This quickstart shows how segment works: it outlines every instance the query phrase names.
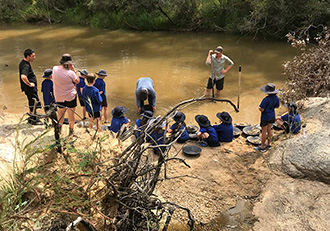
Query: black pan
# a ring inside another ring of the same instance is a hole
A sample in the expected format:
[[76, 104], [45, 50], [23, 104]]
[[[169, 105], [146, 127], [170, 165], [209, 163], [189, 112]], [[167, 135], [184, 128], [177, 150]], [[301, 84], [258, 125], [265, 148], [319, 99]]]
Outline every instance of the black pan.
[[243, 129], [244, 127], [251, 126], [251, 124], [244, 122], [241, 122], [233, 124], [238, 128], [241, 129]]
[[188, 145], [186, 146], [182, 148], [184, 149], [182, 149], [184, 153], [184, 154], [192, 156], [195, 156], [200, 154], [202, 150], [200, 147], [193, 145]]
[[261, 137], [257, 136], [248, 136], [246, 139], [246, 141], [254, 145], [256, 145], [256, 146], [261, 144]]
[[243, 133], [247, 136], [257, 136], [259, 135], [261, 130], [260, 131], [260, 127], [256, 126], [247, 126], [249, 127], [244, 127], [243, 129]]
[[274, 123], [273, 122], [272, 129], [277, 130], [282, 130], [284, 129], [276, 124], [278, 123]]
[[242, 132], [239, 128], [235, 127], [233, 129], [234, 137], [236, 138], [240, 136]]
[[187, 132], [190, 134], [196, 133], [198, 130], [198, 126], [194, 125], [187, 125], [186, 128]]

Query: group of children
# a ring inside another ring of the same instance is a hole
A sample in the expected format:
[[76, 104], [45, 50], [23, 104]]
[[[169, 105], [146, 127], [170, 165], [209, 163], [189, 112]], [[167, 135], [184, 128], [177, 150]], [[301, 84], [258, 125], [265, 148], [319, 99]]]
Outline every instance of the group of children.
[[[278, 117], [275, 116], [275, 109], [281, 105], [277, 93], [279, 92], [271, 82], [259, 89], [268, 95], [260, 102], [259, 109], [261, 112], [261, 118], [260, 122], [261, 130], [261, 145], [255, 148], [255, 150], [263, 152], [271, 148], [272, 126], [275, 122], [284, 129], [286, 133], [291, 132], [295, 134], [299, 132], [301, 128], [301, 120], [297, 110], [296, 103], [284, 104], [288, 109], [286, 113]], [[104, 79], [107, 75], [106, 71], [102, 69], [97, 73], [98, 77], [97, 79], [93, 73], [89, 73], [86, 69], [81, 71], [80, 81], [76, 86], [80, 104], [83, 108], [83, 120], [86, 119], [86, 111], [89, 116], [89, 128], [93, 128], [93, 121], [95, 123], [97, 130], [101, 130], [101, 110], [104, 109], [104, 115], [105, 123], [108, 123], [108, 108], [105, 83]], [[232, 118], [228, 112], [220, 112], [215, 115], [220, 119], [220, 124], [216, 125], [212, 125], [209, 119], [204, 115], [196, 115], [195, 119], [200, 128], [197, 134], [201, 146], [208, 146], [213, 147], [220, 146], [220, 142], [230, 142], [234, 139]], [[189, 135], [186, 129], [185, 119], [186, 115], [178, 110], [173, 116], [174, 124], [170, 126], [167, 132], [181, 135], [177, 138], [177, 142], [184, 142], [189, 139]], [[55, 102], [53, 95], [52, 73], [52, 69], [46, 69], [42, 77], [46, 79], [42, 83], [42, 88], [45, 112], [49, 110], [50, 104]], [[128, 126], [131, 121], [123, 115], [127, 112], [127, 108], [122, 106], [117, 106], [111, 111], [113, 116], [109, 130], [117, 133], [123, 125]], [[141, 115], [143, 118], [136, 120], [136, 127], [141, 130], [149, 124], [154, 121], [153, 112], [146, 109]], [[161, 129], [150, 137], [158, 144], [161, 144], [165, 135], [165, 130]], [[140, 134], [139, 130], [135, 135], [137, 138]]]

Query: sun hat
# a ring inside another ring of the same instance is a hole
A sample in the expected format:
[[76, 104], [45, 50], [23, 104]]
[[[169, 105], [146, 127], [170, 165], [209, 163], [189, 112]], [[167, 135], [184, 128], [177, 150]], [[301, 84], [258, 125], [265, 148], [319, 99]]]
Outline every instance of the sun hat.
[[231, 124], [232, 122], [232, 118], [229, 113], [228, 113], [224, 111], [220, 113], [217, 113], [216, 115], [223, 123], [227, 124]]
[[179, 111], [177, 111], [173, 117], [174, 121], [178, 122], [176, 123], [184, 122], [186, 117], [185, 114]]
[[266, 85], [261, 87], [260, 90], [263, 92], [267, 94], [276, 94], [281, 91], [278, 91], [280, 90], [275, 89], [275, 85], [273, 83], [269, 83]]
[[122, 106], [116, 106], [112, 111], [112, 115], [117, 118], [121, 117], [122, 116], [127, 112], [127, 108]]
[[72, 58], [70, 54], [63, 54], [61, 60], [60, 59], [60, 64], [72, 64], [73, 62]]
[[140, 115], [149, 119], [151, 119], [153, 117], [153, 113], [154, 112], [147, 110], [145, 111]]
[[52, 74], [52, 69], [46, 69], [43, 74], [42, 77], [45, 78], [49, 78]]
[[82, 73], [80, 74], [83, 75], [87, 76], [89, 73], [86, 69], [85, 69], [82, 70], [78, 72]]
[[296, 103], [294, 102], [290, 102], [292, 103], [284, 104], [283, 106], [290, 108], [292, 113], [295, 114], [297, 114], [297, 111], [298, 107]]
[[107, 76], [107, 74], [105, 70], [101, 69], [100, 69], [98, 73], [95, 73], [98, 75]]
[[215, 53], [219, 53], [223, 52], [223, 47], [222, 46], [218, 46], [214, 51]]
[[195, 118], [196, 122], [198, 123], [200, 127], [208, 127], [210, 126], [210, 122], [208, 118], [204, 115], [196, 115]]

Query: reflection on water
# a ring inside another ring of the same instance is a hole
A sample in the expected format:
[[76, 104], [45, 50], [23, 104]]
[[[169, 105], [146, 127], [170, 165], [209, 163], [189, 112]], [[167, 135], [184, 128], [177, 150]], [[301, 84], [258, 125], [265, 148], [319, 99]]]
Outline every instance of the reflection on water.
[[[8, 111], [23, 113], [28, 110], [26, 96], [20, 92], [18, 77], [18, 64], [23, 57], [23, 51], [27, 48], [35, 49], [37, 59], [31, 64], [38, 78], [39, 92], [39, 97], [42, 98], [40, 87], [42, 80], [41, 76], [44, 70], [58, 64], [63, 53], [70, 53], [74, 58], [76, 69], [86, 69], [90, 72], [96, 72], [100, 69], [105, 69], [109, 75], [105, 78], [108, 96], [109, 112], [118, 104], [128, 108], [127, 117], [133, 121], [138, 118], [135, 102], [135, 89], [137, 79], [144, 76], [151, 77], [154, 81], [155, 88], [157, 95], [156, 115], [162, 115], [181, 101], [202, 96], [210, 73], [210, 67], [205, 65], [205, 60], [209, 49], [213, 49], [220, 44], [224, 47], [224, 53], [234, 61], [235, 65], [226, 75], [224, 88], [221, 97], [237, 104], [238, 82], [238, 66], [242, 65], [242, 71], [240, 103], [240, 113], [235, 113], [233, 108], [228, 104], [222, 103], [202, 102], [191, 105], [183, 110], [187, 116], [187, 123], [195, 123], [194, 118], [195, 114], [206, 114], [213, 123], [217, 121], [216, 112], [227, 111], [232, 115], [234, 123], [245, 121], [253, 124], [258, 123], [260, 115], [258, 108], [260, 102], [265, 95], [259, 90], [260, 86], [272, 81], [279, 89], [284, 83], [285, 77], [281, 75], [281, 65], [285, 60], [289, 60], [298, 53], [285, 42], [254, 42], [249, 38], [242, 38], [216, 33], [186, 33], [114, 31], [58, 26], [36, 26], [25, 25], [21, 26], [1, 26], [0, 41], [0, 106], [7, 105]], [[78, 107], [77, 111], [80, 115], [82, 110]]]

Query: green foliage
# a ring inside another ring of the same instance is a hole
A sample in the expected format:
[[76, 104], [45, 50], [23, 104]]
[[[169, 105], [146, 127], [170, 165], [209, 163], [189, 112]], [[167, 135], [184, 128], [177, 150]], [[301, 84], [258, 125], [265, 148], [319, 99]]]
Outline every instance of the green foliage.
[[113, 29], [160, 30], [224, 31], [228, 31], [232, 33], [240, 33], [268, 37], [274, 37], [283, 39], [285, 35], [288, 31], [294, 31], [298, 28], [321, 24], [328, 25], [330, 18], [330, 2], [322, 0], [312, 0], [308, 1], [292, 0], [280, 0], [276, 1], [270, 0], [180, 0], [114, 0], [110, 1], [102, 0], [34, 0], [27, 2], [20, 0], [3, 0], [0, 6], [0, 22], [26, 21], [31, 22], [41, 21], [54, 23], [59, 22], [102, 28]]

